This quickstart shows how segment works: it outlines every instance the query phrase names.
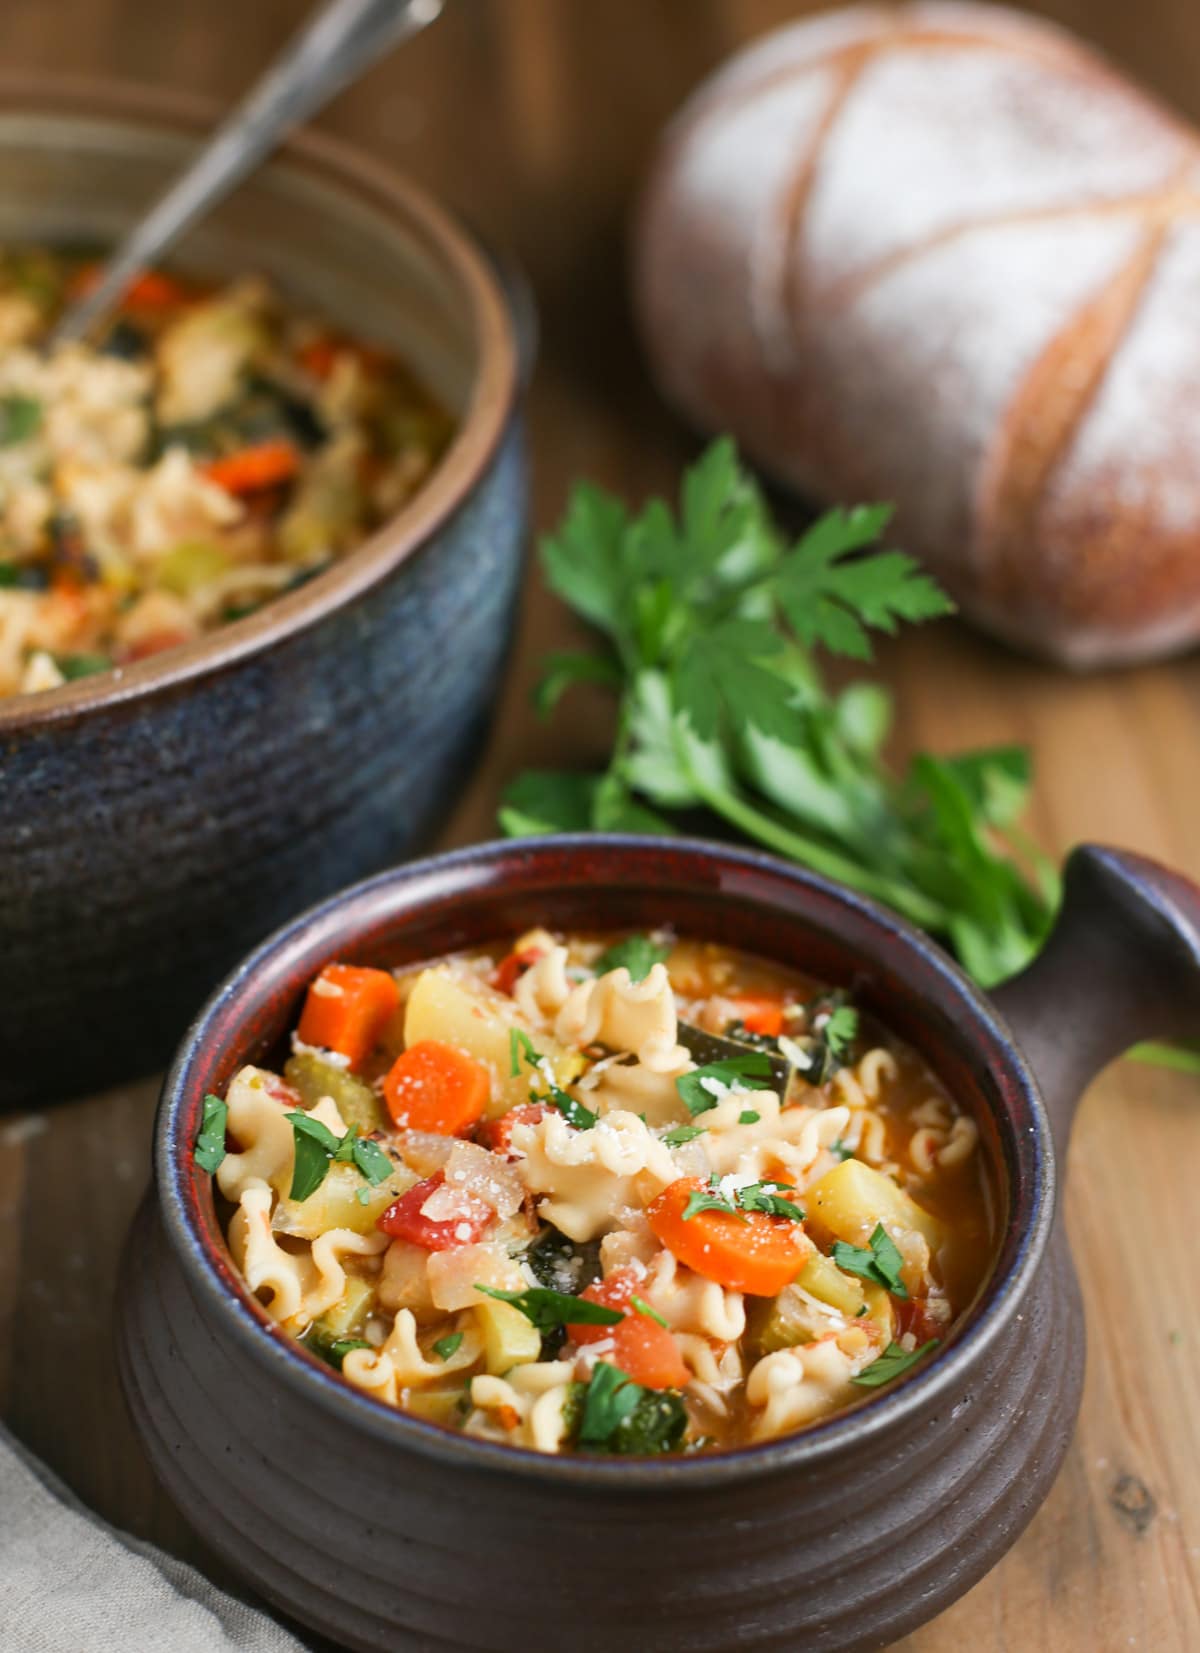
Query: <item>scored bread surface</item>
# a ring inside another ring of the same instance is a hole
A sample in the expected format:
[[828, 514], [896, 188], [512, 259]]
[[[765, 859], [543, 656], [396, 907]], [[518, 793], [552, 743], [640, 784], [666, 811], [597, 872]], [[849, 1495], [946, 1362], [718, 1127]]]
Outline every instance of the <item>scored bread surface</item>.
[[748, 50], [698, 92], [669, 131], [643, 203], [637, 277], [642, 324], [663, 390], [702, 426], [732, 430], [765, 468], [817, 498], [894, 498], [900, 532], [979, 621], [1016, 642], [1076, 663], [1137, 657], [1180, 644], [1200, 631], [1200, 186], [1200, 140], [1066, 33], [994, 6], [934, 4], [853, 8], [788, 27]]

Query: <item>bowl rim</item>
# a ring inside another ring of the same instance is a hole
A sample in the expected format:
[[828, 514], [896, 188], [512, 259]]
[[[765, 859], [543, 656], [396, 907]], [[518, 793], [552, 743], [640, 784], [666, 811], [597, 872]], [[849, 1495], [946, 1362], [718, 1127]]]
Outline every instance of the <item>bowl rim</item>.
[[[290, 136], [260, 170], [296, 170], [350, 194], [378, 218], [400, 219], [418, 235], [459, 286], [471, 318], [476, 359], [470, 396], [448, 449], [418, 492], [356, 549], [295, 590], [272, 599], [255, 612], [166, 652], [44, 692], [0, 698], [0, 736], [81, 719], [91, 712], [159, 697], [264, 653], [362, 597], [426, 547], [468, 499], [504, 439], [520, 389], [519, 353], [510, 307], [491, 262], [478, 241], [449, 208], [399, 170], [350, 143], [308, 129]], [[198, 138], [212, 127], [220, 109], [213, 101], [192, 94], [120, 81], [47, 73], [0, 72], [0, 118], [18, 114], [97, 121], [115, 127], [150, 129], [161, 136]]]
[[[211, 1307], [246, 1354], [273, 1367], [273, 1375], [299, 1396], [386, 1446], [418, 1452], [445, 1465], [595, 1490], [638, 1487], [651, 1492], [742, 1483], [770, 1473], [813, 1469], [851, 1448], [858, 1450], [955, 1396], [963, 1377], [985, 1357], [1017, 1314], [1043, 1261], [1055, 1214], [1057, 1173], [1050, 1126], [1036, 1080], [1007, 1025], [988, 999], [936, 942], [881, 905], [831, 880], [769, 855], [692, 838], [585, 833], [495, 840], [412, 862], [364, 880], [307, 909], [255, 948], [214, 991], [185, 1034], [163, 1087], [154, 1128], [154, 1189], [167, 1236], [194, 1294]], [[327, 959], [364, 936], [372, 919], [383, 924], [394, 913], [480, 894], [494, 865], [522, 855], [638, 857], [650, 853], [784, 883], [801, 896], [850, 910], [933, 972], [967, 1025], [980, 1072], [1009, 1078], [1013, 1096], [1029, 1110], [1028, 1139], [1013, 1144], [1029, 1158], [1028, 1209], [1007, 1213], [1015, 1240], [1006, 1270], [996, 1266], [961, 1328], [911, 1377], [847, 1411], [764, 1443], [694, 1457], [622, 1460], [573, 1454], [554, 1455], [457, 1434], [382, 1403], [350, 1385], [275, 1323], [241, 1285], [224, 1242], [214, 1243], [201, 1210], [190, 1149], [179, 1128], [193, 1091], [192, 1069], [215, 1024], [236, 1019], [248, 985], [264, 967], [286, 968], [288, 957], [318, 944]]]

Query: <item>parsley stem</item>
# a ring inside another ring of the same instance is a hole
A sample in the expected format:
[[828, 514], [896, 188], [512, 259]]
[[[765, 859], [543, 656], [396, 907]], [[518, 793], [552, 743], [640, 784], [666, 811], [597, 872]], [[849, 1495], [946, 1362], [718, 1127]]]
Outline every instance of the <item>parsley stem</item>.
[[[823, 875], [845, 883], [891, 906], [919, 927], [945, 933], [946, 915], [941, 906], [930, 901], [911, 887], [880, 876], [819, 843], [784, 827], [732, 792], [711, 786], [688, 765], [689, 778], [706, 805], [748, 836]], [[681, 753], [681, 761], [686, 764], [686, 755]]]

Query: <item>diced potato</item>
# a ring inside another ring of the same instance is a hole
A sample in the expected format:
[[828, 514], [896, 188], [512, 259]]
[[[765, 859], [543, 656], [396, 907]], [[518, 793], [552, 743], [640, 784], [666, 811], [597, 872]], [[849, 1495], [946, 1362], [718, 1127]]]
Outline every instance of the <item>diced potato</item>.
[[541, 1347], [541, 1335], [526, 1316], [510, 1304], [493, 1299], [484, 1298], [476, 1305], [475, 1312], [484, 1340], [487, 1371], [494, 1375], [501, 1375], [516, 1365], [532, 1362], [539, 1358]]
[[822, 1244], [838, 1239], [863, 1247], [879, 1222], [920, 1233], [935, 1253], [946, 1238], [942, 1224], [919, 1205], [889, 1177], [853, 1158], [839, 1163], [806, 1190], [809, 1232]]
[[350, 1337], [359, 1333], [376, 1304], [377, 1294], [375, 1285], [361, 1278], [349, 1276], [341, 1298], [334, 1306], [318, 1317], [314, 1325], [334, 1340]]
[[828, 1257], [814, 1250], [796, 1278], [795, 1284], [816, 1298], [852, 1318], [856, 1317], [864, 1305], [864, 1294], [861, 1282], [843, 1271]]
[[447, 1314], [466, 1307], [475, 1307], [487, 1300], [476, 1290], [477, 1284], [504, 1290], [521, 1290], [527, 1284], [519, 1266], [507, 1253], [503, 1246], [495, 1243], [464, 1244], [430, 1254], [427, 1265], [427, 1276], [433, 1303]]
[[308, 1051], [290, 1057], [284, 1068], [284, 1077], [299, 1093], [306, 1109], [312, 1109], [325, 1095], [332, 1098], [346, 1127], [357, 1125], [362, 1135], [390, 1126], [381, 1102], [369, 1085], [346, 1070]]
[[565, 1085], [578, 1076], [582, 1063], [577, 1052], [569, 1051], [546, 1033], [531, 1034], [511, 1000], [480, 983], [468, 982], [447, 968], [435, 967], [421, 972], [408, 998], [404, 1039], [409, 1046], [423, 1039], [438, 1039], [465, 1051], [488, 1068], [492, 1081], [488, 1118], [498, 1118], [513, 1107], [528, 1101], [531, 1089], [543, 1088], [545, 1080], [522, 1060], [519, 1074], [512, 1076], [511, 1030], [522, 1027], [548, 1062], [558, 1085]]
[[[405, 1166], [396, 1166], [392, 1175], [372, 1188], [353, 1164], [331, 1164], [322, 1185], [303, 1202], [284, 1197], [279, 1201], [272, 1218], [272, 1227], [278, 1232], [314, 1240], [327, 1230], [340, 1228], [363, 1234], [373, 1233], [378, 1218], [392, 1202], [416, 1183], [419, 1178]], [[365, 1190], [365, 1201], [358, 1197]]]
[[446, 1388], [409, 1389], [406, 1393], [404, 1401], [404, 1411], [430, 1422], [445, 1426], [451, 1426], [458, 1418], [465, 1391], [465, 1384], [452, 1389]]
[[175, 544], [159, 562], [156, 573], [158, 581], [163, 587], [179, 596], [186, 597], [205, 585], [220, 577], [230, 566], [229, 552], [219, 544], [202, 540], [189, 540]]

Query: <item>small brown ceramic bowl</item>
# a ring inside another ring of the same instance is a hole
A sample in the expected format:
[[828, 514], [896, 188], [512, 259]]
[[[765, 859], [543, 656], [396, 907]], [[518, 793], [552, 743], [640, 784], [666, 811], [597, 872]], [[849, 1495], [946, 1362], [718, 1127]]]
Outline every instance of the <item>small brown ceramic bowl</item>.
[[[1135, 1039], [1190, 1032], [1200, 1001], [1200, 890], [1139, 858], [1087, 847], [1070, 858], [1063, 913], [1041, 957], [989, 1001], [929, 938], [850, 891], [771, 858], [695, 841], [585, 836], [486, 845], [383, 875], [319, 906], [267, 941], [219, 989], [190, 1029], [167, 1081], [156, 1127], [155, 1189], [130, 1238], [121, 1285], [119, 1353], [127, 1399], [157, 1472], [196, 1528], [263, 1596], [351, 1649], [566, 1649], [587, 1653], [706, 1653], [754, 1647], [817, 1653], [882, 1647], [934, 1615], [972, 1585], [1014, 1541], [1052, 1485], [1079, 1409], [1084, 1343], [1078, 1286], [1056, 1216], [1056, 1182], [1075, 1099], [1093, 1072]], [[277, 1328], [237, 1281], [214, 1210], [210, 1181], [191, 1161], [205, 1091], [222, 1089], [241, 1062], [267, 1059], [293, 1020], [307, 982], [331, 958], [401, 964], [530, 927], [595, 927], [669, 924], [854, 987], [856, 999], [917, 1048], [975, 1117], [1004, 1203], [995, 1263], [974, 1307], [946, 1344], [910, 1379], [804, 1432], [733, 1452], [671, 1461], [553, 1457], [460, 1436], [388, 1408], [349, 1386]]]
[[[365, 156], [313, 136], [299, 137], [177, 248], [180, 265], [217, 278], [257, 270], [352, 333], [396, 347], [459, 419], [457, 437], [428, 485], [357, 553], [256, 613], [176, 651], [46, 693], [0, 701], [0, 1004], [0, 1106], [49, 1099], [147, 1070], [164, 1060], [199, 997], [244, 951], [300, 906], [406, 853], [441, 821], [468, 766], [492, 704], [511, 629], [525, 530], [524, 476], [517, 416], [517, 359], [508, 305], [489, 263], [457, 224], [423, 193]], [[0, 77], [0, 243], [113, 240], [188, 157], [212, 116], [151, 94]]]

